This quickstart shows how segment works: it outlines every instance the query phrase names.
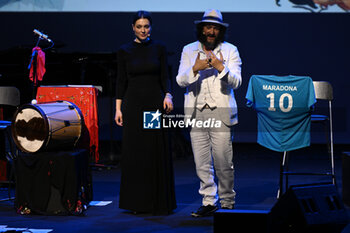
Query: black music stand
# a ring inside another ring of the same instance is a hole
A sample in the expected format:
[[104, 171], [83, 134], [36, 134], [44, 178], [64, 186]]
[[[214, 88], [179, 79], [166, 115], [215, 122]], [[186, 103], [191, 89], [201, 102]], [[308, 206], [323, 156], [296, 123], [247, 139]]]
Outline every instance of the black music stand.
[[[30, 70], [33, 66], [33, 88], [32, 99], [35, 99], [36, 97], [36, 93], [38, 86], [38, 81], [36, 76], [37, 70], [37, 55], [38, 55], [36, 50], [35, 49], [32, 53], [30, 63], [29, 61], [28, 70]], [[38, 38], [38, 39], [34, 48], [39, 46], [40, 41], [44, 38], [43, 37], [41, 34]], [[41, 50], [45, 50], [53, 47], [54, 45], [53, 41], [49, 40], [49, 41], [51, 44], [51, 46], [43, 49]]]
[[[37, 67], [37, 52], [35, 49], [32, 53], [30, 62], [28, 66], [28, 70], [30, 70], [32, 66], [33, 68], [33, 88], [32, 99], [35, 99], [36, 95], [37, 83], [38, 81], [36, 77]], [[38, 47], [39, 43], [41, 39], [41, 37], [38, 37], [37, 43], [36, 43], [35, 47]]]
[[[0, 120], [0, 131], [4, 132], [4, 140], [5, 138], [4, 144], [8, 143], [9, 147], [9, 150], [4, 149], [7, 161], [11, 164], [10, 174], [8, 179], [4, 181], [0, 181], [0, 184], [7, 184], [8, 186], [8, 198], [4, 199], [1, 199], [0, 202], [5, 201], [13, 200], [14, 199], [11, 195], [11, 185], [15, 185], [16, 182], [14, 160], [15, 162], [17, 151], [15, 151], [14, 146], [11, 135], [10, 130], [11, 125], [11, 121]], [[17, 107], [20, 103], [20, 94], [19, 90], [15, 87], [3, 86], [4, 87], [0, 87], [0, 107], [3, 106], [10, 106]]]

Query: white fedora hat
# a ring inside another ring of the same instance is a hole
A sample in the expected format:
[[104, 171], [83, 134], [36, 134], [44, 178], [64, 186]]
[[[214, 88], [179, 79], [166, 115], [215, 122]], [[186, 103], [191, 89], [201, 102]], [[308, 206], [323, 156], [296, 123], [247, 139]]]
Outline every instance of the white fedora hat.
[[225, 27], [227, 27], [230, 25], [227, 23], [225, 23], [224, 24], [222, 15], [220, 11], [215, 9], [210, 9], [206, 10], [202, 18], [202, 20], [198, 20], [194, 21], [195, 24], [204, 23], [212, 23], [219, 24]]

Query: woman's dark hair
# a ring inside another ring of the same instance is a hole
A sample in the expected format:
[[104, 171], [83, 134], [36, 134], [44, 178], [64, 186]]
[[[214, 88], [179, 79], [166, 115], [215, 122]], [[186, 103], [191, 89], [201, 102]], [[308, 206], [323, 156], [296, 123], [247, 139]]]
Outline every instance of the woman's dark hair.
[[[203, 34], [203, 27], [208, 24], [211, 24], [209, 23], [198, 23], [196, 26], [196, 36], [199, 41], [203, 43], [207, 40]], [[220, 28], [220, 31], [218, 35], [217, 39], [219, 43], [224, 41], [225, 37], [226, 29], [227, 28], [219, 24]]]
[[132, 24], [136, 24], [134, 23], [139, 19], [144, 18], [149, 20], [151, 26], [152, 24], [152, 18], [150, 12], [141, 10], [139, 11], [138, 11], [134, 14]]

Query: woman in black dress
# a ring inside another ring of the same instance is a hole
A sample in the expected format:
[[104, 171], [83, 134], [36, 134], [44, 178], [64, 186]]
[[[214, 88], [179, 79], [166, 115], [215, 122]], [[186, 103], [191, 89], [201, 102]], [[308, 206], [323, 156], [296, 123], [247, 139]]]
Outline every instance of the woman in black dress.
[[156, 215], [170, 214], [176, 207], [172, 161], [169, 153], [167, 133], [162, 129], [144, 129], [143, 120], [144, 112], [160, 112], [164, 111], [168, 113], [173, 109], [172, 97], [168, 88], [168, 69], [166, 47], [161, 43], [150, 38], [152, 19], [148, 11], [138, 11], [134, 17], [132, 26], [135, 34], [135, 40], [122, 46], [117, 53], [118, 63], [117, 92], [115, 120], [118, 126], [123, 126], [121, 173], [121, 179], [119, 207], [137, 213], [150, 213]]

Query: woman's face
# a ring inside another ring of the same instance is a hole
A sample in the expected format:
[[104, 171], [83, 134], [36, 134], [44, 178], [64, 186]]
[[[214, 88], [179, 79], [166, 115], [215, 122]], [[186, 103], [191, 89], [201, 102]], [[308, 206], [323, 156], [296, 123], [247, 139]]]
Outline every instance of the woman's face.
[[139, 18], [132, 26], [134, 32], [136, 37], [136, 41], [139, 42], [141, 42], [145, 40], [150, 36], [151, 30], [151, 26], [149, 20], [145, 18]]

